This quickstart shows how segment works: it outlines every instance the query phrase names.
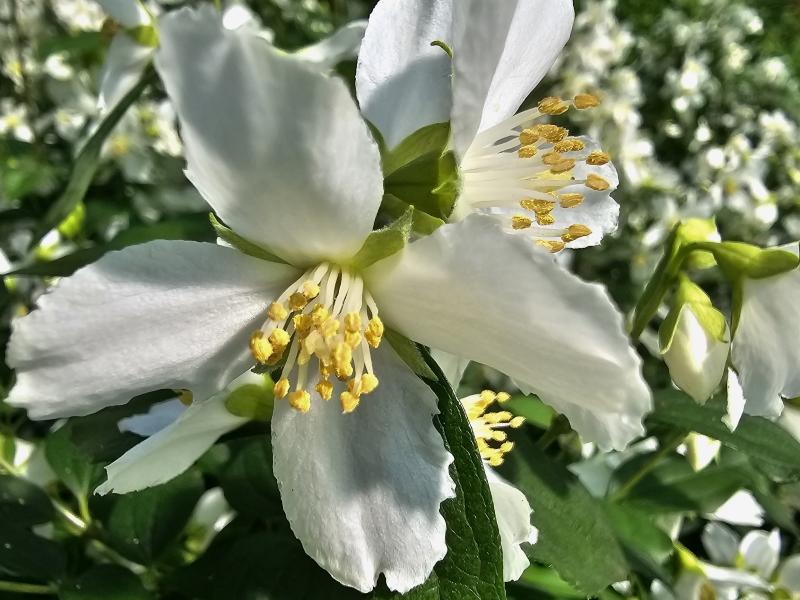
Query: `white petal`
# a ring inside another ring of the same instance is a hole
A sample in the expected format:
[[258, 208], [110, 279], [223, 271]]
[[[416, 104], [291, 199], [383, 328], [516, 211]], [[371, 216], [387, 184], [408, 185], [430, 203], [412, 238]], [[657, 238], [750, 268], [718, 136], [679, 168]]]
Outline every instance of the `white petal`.
[[437, 40], [449, 43], [451, 38], [451, 15], [453, 0], [380, 0], [371, 14], [359, 55], [356, 77], [356, 90], [363, 114], [381, 132], [388, 147], [392, 148], [404, 138], [423, 126], [449, 121], [451, 104], [451, 61], [443, 49], [430, 45]]
[[[783, 406], [781, 396], [791, 399], [800, 395], [800, 346], [797, 342], [800, 337], [800, 302], [795, 301], [800, 295], [800, 267], [791, 271], [771, 277], [757, 280], [745, 280], [743, 287], [743, 300], [739, 324], [734, 336], [732, 348], [732, 361], [738, 373], [746, 401], [745, 410], [748, 414], [773, 418], [779, 416]], [[797, 243], [785, 249], [798, 254]]]
[[457, 392], [459, 386], [464, 373], [471, 360], [462, 357], [435, 349], [431, 349], [431, 356], [441, 369], [447, 380], [454, 392]]
[[719, 453], [721, 446], [721, 442], [710, 437], [692, 432], [686, 437], [686, 457], [694, 471], [699, 471], [705, 468], [715, 460]]
[[206, 243], [175, 241], [155, 241], [109, 253], [95, 263], [62, 280], [54, 290], [40, 298], [38, 309], [14, 323], [8, 354], [8, 364], [16, 369], [17, 381], [6, 402], [27, 408], [31, 418], [38, 419], [89, 414], [107, 406], [123, 404], [134, 396], [158, 389], [191, 389], [197, 397], [208, 397], [248, 368], [251, 362], [248, 347], [249, 334], [263, 322], [263, 309], [300, 274], [290, 267], [255, 259], [230, 249]]
[[713, 584], [717, 591], [727, 595], [722, 596], [725, 598], [738, 598], [738, 596], [729, 589], [732, 588], [735, 590], [742, 587], [764, 590], [769, 589], [769, 584], [763, 579], [757, 575], [746, 571], [731, 568], [721, 567], [705, 563], [702, 563], [701, 567], [705, 575]]
[[362, 398], [359, 407], [352, 414], [343, 414], [335, 397], [326, 403], [313, 392], [310, 412], [301, 415], [283, 402], [276, 403], [272, 424], [274, 467], [288, 521], [308, 554], [338, 581], [366, 593], [373, 588], [382, 572], [390, 589], [404, 593], [427, 579], [435, 563], [445, 556], [445, 522], [439, 512], [440, 502], [453, 495], [453, 484], [447, 468], [452, 459], [431, 421], [437, 412], [436, 397], [408, 368], [386, 344], [372, 354], [380, 385], [374, 392]]
[[117, 426], [121, 432], [130, 432], [143, 437], [148, 437], [155, 434], [169, 426], [185, 412], [187, 408], [178, 398], [173, 399], [153, 404], [146, 413], [134, 415], [120, 420]]
[[791, 404], [786, 404], [783, 412], [778, 422], [781, 426], [799, 441], [800, 441], [800, 408], [797, 407]]
[[780, 533], [776, 528], [769, 533], [762, 531], [750, 531], [743, 539], [740, 548], [740, 552], [748, 569], [755, 571], [765, 579], [770, 579], [778, 564], [781, 544]]
[[179, 117], [187, 156], [187, 175], [227, 225], [244, 238], [263, 245], [293, 264], [350, 259], [370, 232], [383, 194], [379, 152], [344, 83], [274, 48], [248, 28], [224, 30], [219, 16], [209, 4], [197, 10], [181, 9], [161, 19], [161, 45], [155, 61]]
[[363, 37], [368, 23], [363, 20], [357, 20], [349, 23], [339, 29], [331, 35], [314, 44], [302, 48], [294, 53], [299, 58], [321, 69], [327, 69], [335, 67], [339, 62], [358, 56]]
[[109, 111], [136, 85], [153, 56], [154, 48], [141, 45], [124, 32], [119, 32], [113, 39], [107, 51], [105, 62], [102, 67], [99, 79], [100, 88], [98, 102], [98, 106], [101, 110]]
[[779, 588], [795, 593], [800, 593], [800, 555], [794, 555], [787, 558], [784, 562], [779, 571], [776, 583]]
[[727, 395], [726, 414], [722, 419], [731, 431], [735, 430], [743, 414], [746, 402], [742, 388], [735, 370], [729, 368], [727, 371], [727, 381], [726, 385]]
[[98, 4], [116, 21], [125, 28], [133, 28], [150, 24], [152, 20], [150, 15], [139, 0], [97, 0]]
[[708, 516], [709, 519], [717, 520], [734, 525], [754, 527], [758, 527], [763, 525], [765, 512], [750, 491], [744, 490], [739, 490], [732, 495], [728, 500], [715, 511]]
[[490, 467], [485, 468], [493, 501], [502, 546], [504, 581], [515, 581], [519, 578], [530, 563], [525, 553], [519, 546], [524, 543], [535, 543], [537, 535], [537, 529], [530, 524], [530, 517], [532, 510], [524, 494], [499, 476]]
[[740, 539], [738, 535], [730, 528], [719, 523], [711, 522], [706, 525], [702, 534], [702, 543], [710, 559], [715, 563], [721, 565], [733, 565], [736, 561]]
[[574, 14], [571, 0], [497, 0], [493, 2], [482, 0], [459, 0], [455, 4], [453, 32], [453, 130], [455, 146], [462, 155], [476, 133], [494, 125], [515, 113], [523, 101], [545, 75], [570, 36]]
[[106, 467], [107, 481], [97, 488], [96, 493], [105, 494], [112, 492], [123, 494], [164, 483], [181, 474], [197, 460], [223, 435], [246, 423], [248, 419], [232, 415], [225, 407], [225, 401], [232, 390], [242, 385], [263, 381], [262, 377], [248, 372], [235, 380], [228, 388], [206, 400], [194, 402], [174, 422], [137, 445]]
[[388, 326], [421, 343], [488, 365], [535, 391], [547, 403], [566, 415], [577, 432], [604, 448], [621, 448], [644, 431], [640, 420], [651, 408], [650, 392], [640, 374], [640, 360], [630, 344], [624, 330], [623, 319], [601, 286], [584, 282], [558, 267], [550, 256], [527, 240], [505, 234], [497, 223], [487, 216], [473, 215], [460, 222], [440, 227], [434, 234], [408, 245], [403, 253], [375, 264], [367, 271], [368, 285]]

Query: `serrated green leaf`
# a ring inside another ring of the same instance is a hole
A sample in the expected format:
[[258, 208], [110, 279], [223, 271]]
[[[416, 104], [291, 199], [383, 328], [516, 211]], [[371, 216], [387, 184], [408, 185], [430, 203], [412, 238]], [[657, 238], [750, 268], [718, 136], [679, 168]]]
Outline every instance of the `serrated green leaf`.
[[209, 220], [218, 237], [243, 253], [253, 257], [272, 262], [287, 264], [284, 260], [266, 249], [240, 236], [219, 221], [213, 213], [209, 213]]
[[53, 517], [53, 507], [51, 501], [43, 490], [29, 481], [9, 475], [0, 475], [0, 523], [12, 523], [22, 527], [26, 527], [47, 522]]
[[539, 531], [539, 538], [532, 550], [534, 557], [553, 566], [563, 579], [587, 595], [595, 594], [612, 583], [624, 579], [628, 571], [627, 562], [603, 508], [589, 493], [572, 473], [527, 440], [519, 436], [515, 439], [516, 447], [500, 470], [501, 474], [514, 483], [527, 497], [533, 509], [532, 521]]
[[350, 262], [351, 266], [357, 269], [363, 269], [382, 259], [392, 255], [403, 249], [409, 238], [412, 227], [414, 208], [410, 206], [395, 221], [386, 227], [372, 232], [368, 235], [362, 246]]
[[140, 579], [130, 571], [120, 566], [114, 565], [96, 565], [79, 577], [76, 581], [63, 585], [59, 590], [59, 597], [63, 600], [151, 600], [155, 597], [144, 587]]

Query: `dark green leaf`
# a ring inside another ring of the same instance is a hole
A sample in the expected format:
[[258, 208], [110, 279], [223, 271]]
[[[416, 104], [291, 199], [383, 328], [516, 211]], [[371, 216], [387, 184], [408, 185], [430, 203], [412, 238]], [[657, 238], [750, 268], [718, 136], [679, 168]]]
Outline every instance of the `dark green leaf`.
[[94, 463], [91, 456], [75, 444], [72, 432], [73, 422], [69, 422], [48, 436], [45, 441], [45, 456], [52, 469], [63, 483], [67, 486], [78, 499], [85, 500], [96, 484], [102, 476], [103, 470], [101, 466]]
[[38, 580], [54, 581], [60, 578], [64, 572], [66, 561], [63, 551], [56, 543], [36, 535], [30, 531], [14, 523], [3, 522], [0, 528], [0, 573], [22, 577], [29, 577]]
[[32, 483], [20, 478], [8, 475], [0, 475], [0, 523], [12, 523], [22, 527], [26, 527], [43, 523], [50, 521], [53, 515], [53, 507], [50, 500], [43, 490]]
[[257, 518], [269, 518], [277, 514], [282, 517], [282, 506], [277, 484], [272, 469], [272, 455], [270, 441], [268, 435], [261, 435], [233, 441], [228, 444], [232, 457], [228, 464], [220, 471], [220, 483], [227, 500], [238, 513]]
[[617, 538], [621, 543], [629, 564], [633, 570], [664, 581], [669, 581], [669, 576], [663, 565], [673, 552], [673, 543], [667, 534], [654, 523], [651, 515], [634, 509], [629, 506], [624, 506], [608, 503], [605, 507], [609, 517], [609, 521]]
[[500, 471], [526, 495], [533, 509], [532, 521], [539, 531], [539, 539], [532, 552], [537, 559], [552, 565], [565, 580], [587, 595], [594, 594], [614, 582], [624, 579], [628, 571], [627, 562], [602, 505], [590, 495], [573, 474], [527, 440], [517, 438], [515, 448]]
[[153, 595], [145, 589], [140, 579], [134, 574], [125, 568], [114, 565], [97, 565], [82, 575], [77, 581], [63, 585], [59, 591], [59, 597], [63, 600], [153, 600]]

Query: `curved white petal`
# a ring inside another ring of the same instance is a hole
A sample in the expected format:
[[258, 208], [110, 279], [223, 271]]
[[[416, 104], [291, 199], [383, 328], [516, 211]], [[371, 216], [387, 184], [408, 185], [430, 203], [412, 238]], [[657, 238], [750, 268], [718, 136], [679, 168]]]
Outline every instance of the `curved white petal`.
[[169, 426], [186, 411], [187, 406], [177, 398], [153, 404], [146, 413], [133, 415], [120, 420], [117, 426], [121, 432], [130, 432], [143, 437], [148, 437], [154, 435]]
[[485, 468], [493, 501], [502, 546], [504, 581], [516, 581], [530, 563], [525, 553], [519, 546], [524, 543], [536, 543], [538, 531], [530, 524], [530, 517], [532, 510], [524, 494], [499, 476], [490, 467]]
[[54, 290], [40, 298], [38, 310], [14, 322], [8, 353], [8, 364], [16, 369], [17, 381], [6, 402], [27, 409], [31, 418], [38, 419], [89, 414], [107, 406], [123, 404], [134, 396], [157, 389], [191, 389], [197, 397], [208, 397], [245, 370], [251, 362], [248, 347], [249, 334], [261, 324], [265, 307], [299, 275], [293, 268], [252, 258], [231, 249], [205, 243], [178, 241], [155, 241], [111, 253], [60, 282]]
[[753, 527], [759, 527], [763, 525], [765, 512], [752, 493], [746, 490], [740, 490], [736, 492], [717, 509], [706, 518], [720, 521], [734, 525]]
[[454, 392], [457, 392], [459, 386], [464, 373], [470, 362], [470, 360], [453, 354], [436, 349], [431, 349], [431, 356], [441, 369], [447, 380]]
[[133, 28], [150, 24], [152, 20], [150, 15], [140, 0], [97, 0], [98, 4], [116, 21], [125, 28]]
[[359, 248], [371, 230], [383, 194], [379, 152], [344, 83], [274, 48], [247, 27], [232, 31], [223, 28], [220, 17], [209, 4], [197, 10], [183, 9], [170, 13], [161, 20], [161, 44], [155, 62], [177, 111], [186, 148], [188, 177], [229, 227], [252, 242], [262, 244], [291, 263], [298, 264], [350, 258]]
[[800, 555], [793, 555], [786, 559], [779, 570], [776, 583], [779, 588], [796, 594], [800, 593]]
[[644, 431], [640, 420], [651, 408], [650, 392], [640, 374], [640, 360], [630, 344], [624, 330], [622, 317], [600, 285], [586, 283], [557, 266], [551, 256], [527, 240], [505, 234], [492, 218], [474, 214], [459, 223], [444, 225], [431, 235], [408, 245], [402, 253], [374, 264], [366, 273], [368, 287], [376, 300], [385, 323], [415, 341], [494, 367], [534, 391], [547, 403], [566, 415], [577, 432], [604, 448], [621, 448]]
[[197, 460], [223, 435], [246, 423], [248, 419], [232, 415], [225, 407], [225, 401], [232, 390], [242, 385], [254, 383], [263, 383], [263, 377], [247, 372], [235, 380], [227, 389], [205, 400], [194, 402], [172, 423], [137, 445], [106, 467], [107, 480], [95, 490], [97, 494], [105, 494], [112, 492], [123, 494], [164, 483], [181, 474]]
[[367, 21], [357, 20], [346, 24], [331, 35], [313, 44], [297, 50], [294, 55], [308, 63], [315, 65], [318, 69], [327, 69], [335, 67], [339, 62], [358, 56], [360, 47], [367, 27]]
[[783, 428], [799, 441], [800, 441], [800, 408], [797, 407], [791, 404], [786, 404], [783, 412], [778, 422]]
[[769, 580], [778, 565], [780, 554], [781, 542], [779, 530], [774, 529], [770, 532], [762, 531], [751, 531], [746, 534], [741, 543], [740, 552], [747, 568], [758, 573], [763, 578]]
[[432, 416], [437, 413], [436, 398], [385, 343], [372, 355], [380, 387], [363, 398], [352, 414], [343, 414], [336, 399], [326, 402], [313, 392], [310, 412], [301, 415], [282, 401], [276, 403], [272, 424], [274, 467], [288, 521], [307, 553], [341, 583], [366, 592], [374, 588], [382, 572], [390, 589], [404, 593], [427, 579], [435, 563], [445, 556], [445, 522], [439, 512], [440, 502], [454, 494], [448, 468], [452, 459], [433, 425]]
[[726, 404], [726, 413], [723, 417], [722, 420], [732, 432], [735, 430], [744, 412], [746, 402], [743, 391], [736, 372], [732, 369], [728, 367], [727, 371], [726, 386], [727, 397]]
[[437, 40], [450, 43], [453, 0], [380, 0], [371, 14], [359, 55], [356, 77], [356, 90], [363, 114], [381, 133], [388, 147], [392, 148], [404, 138], [423, 126], [448, 121], [450, 117], [451, 99], [451, 60], [442, 48], [430, 45]]
[[730, 528], [719, 523], [713, 522], [709, 522], [705, 527], [702, 534], [702, 543], [710, 559], [715, 563], [721, 565], [733, 565], [736, 561], [740, 540], [739, 536]]
[[[753, 415], [775, 418], [779, 416], [783, 407], [782, 396], [789, 398], [800, 396], [800, 304], [800, 267], [786, 273], [762, 279], [744, 281], [742, 306], [739, 323], [732, 345], [732, 361], [737, 371], [746, 401], [745, 412]], [[784, 248], [798, 254], [797, 244]]]
[[102, 110], [110, 110], [136, 85], [153, 56], [154, 48], [141, 45], [124, 32], [119, 32], [113, 39], [107, 51], [106, 58], [99, 77], [99, 88], [98, 107]]
[[462, 156], [476, 133], [497, 124], [517, 111], [522, 102], [545, 75], [569, 38], [574, 17], [574, 11], [571, 0], [459, 0], [454, 5], [453, 28], [453, 103], [452, 120], [455, 147]]

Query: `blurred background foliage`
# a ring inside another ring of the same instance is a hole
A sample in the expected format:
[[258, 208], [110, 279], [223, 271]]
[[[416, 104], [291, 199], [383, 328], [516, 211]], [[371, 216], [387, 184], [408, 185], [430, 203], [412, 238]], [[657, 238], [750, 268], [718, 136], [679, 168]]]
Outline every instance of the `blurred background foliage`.
[[[622, 178], [615, 196], [622, 208], [619, 230], [600, 247], [576, 253], [567, 259], [581, 276], [605, 283], [623, 310], [631, 309], [655, 264], [668, 231], [680, 218], [714, 215], [723, 237], [771, 245], [800, 239], [800, 0], [676, 0], [666, 3], [631, 0], [579, 0], [574, 35], [547, 80], [530, 99], [592, 91], [604, 98], [601, 109], [567, 116], [574, 131], [593, 135], [610, 151]], [[130, 447], [136, 435], [117, 435], [116, 422], [165, 396], [155, 393], [129, 406], [74, 420], [54, 431], [53, 423], [35, 423], [0, 402], [0, 598], [57, 595], [62, 598], [297, 598], [360, 597], [335, 586], [302, 554], [283, 520], [263, 424], [255, 424], [218, 444], [193, 471], [162, 487], [120, 498], [97, 498], [90, 491], [102, 477], [102, 466]], [[99, 149], [99, 166], [85, 194], [70, 203], [68, 183], [99, 118], [96, 102], [99, 74], [112, 28], [92, 0], [0, 0], [0, 273], [8, 273], [0, 290], [0, 347], [5, 348], [12, 317], [27, 313], [47, 286], [109, 250], [156, 238], [213, 240], [205, 203], [184, 180], [182, 150], [173, 112], [156, 81], [134, 102]], [[784, 556], [798, 549], [796, 510], [800, 504], [796, 440], [784, 430], [753, 418], [725, 442], [713, 465], [696, 473], [669, 442], [693, 429], [701, 432], [719, 407], [697, 407], [669, 388], [669, 377], [660, 361], [651, 359], [645, 369], [660, 401], [649, 427], [657, 443], [644, 442], [630, 452], [600, 457], [536, 400], [516, 395], [509, 406], [529, 419], [523, 433], [531, 444], [504, 473], [527, 492], [546, 500], [548, 478], [561, 478], [571, 486], [562, 501], [565, 513], [549, 515], [547, 502], [532, 500], [546, 544], [531, 554], [540, 560], [508, 593], [515, 598], [574, 598], [597, 592], [602, 598], [649, 597], [654, 579], [673, 585], [681, 568], [670, 537], [705, 558], [700, 532], [731, 496], [744, 490], [761, 505], [748, 522], [732, 522], [741, 534], [753, 527], [780, 527]], [[280, 48], [293, 50], [321, 39], [352, 19], [367, 17], [374, 3], [360, 0], [250, 0], [247, 4]], [[513, 391], [510, 381], [474, 365], [461, 385], [463, 394], [488, 387]], [[626, 473], [654, 455], [670, 459], [643, 481], [625, 488]], [[601, 519], [594, 539], [579, 539], [570, 519]], [[758, 439], [779, 439], [785, 451], [780, 460], [768, 456]], [[4, 361], [0, 365], [0, 399], [14, 379]], [[338, 65], [341, 75], [353, 77], [355, 62]], [[643, 352], [653, 348], [653, 332], [643, 338]], [[561, 520], [563, 531], [547, 528], [547, 519]], [[164, 11], [186, 3], [162, 1]], [[535, 470], [549, 460], [551, 472]], [[543, 564], [556, 564], [560, 576]]]

